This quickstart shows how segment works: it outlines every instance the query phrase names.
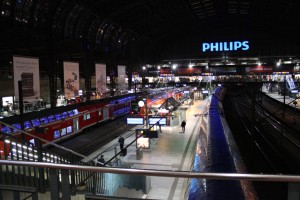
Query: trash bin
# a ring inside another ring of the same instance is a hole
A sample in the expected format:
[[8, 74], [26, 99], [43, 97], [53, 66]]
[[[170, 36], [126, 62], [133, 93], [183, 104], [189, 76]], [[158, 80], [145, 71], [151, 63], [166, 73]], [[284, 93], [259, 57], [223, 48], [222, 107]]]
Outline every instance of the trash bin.
[[142, 159], [143, 155], [143, 152], [141, 147], [140, 147], [136, 149], [136, 159], [138, 160]]

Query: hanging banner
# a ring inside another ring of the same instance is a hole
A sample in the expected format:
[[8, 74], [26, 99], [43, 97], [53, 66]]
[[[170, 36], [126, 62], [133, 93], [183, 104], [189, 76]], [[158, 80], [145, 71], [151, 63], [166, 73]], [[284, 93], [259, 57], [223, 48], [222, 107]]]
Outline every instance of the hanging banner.
[[14, 79], [14, 88], [16, 100], [19, 100], [19, 98], [18, 81], [22, 81], [22, 86], [23, 100], [26, 101], [31, 102], [35, 101], [40, 98], [40, 88], [39, 67], [39, 59], [35, 58], [29, 58], [13, 56]]
[[79, 89], [79, 63], [71, 62], [63, 62], [64, 70], [64, 87], [65, 99], [66, 97], [68, 99], [73, 98], [79, 95], [78, 93]]
[[106, 65], [104, 64], [97, 64], [95, 65], [96, 79], [96, 91], [101, 94], [105, 93], [106, 91]]
[[126, 84], [125, 80], [126, 74], [126, 66], [123, 66], [119, 65], [118, 68], [118, 89], [119, 91], [123, 91], [126, 90]]

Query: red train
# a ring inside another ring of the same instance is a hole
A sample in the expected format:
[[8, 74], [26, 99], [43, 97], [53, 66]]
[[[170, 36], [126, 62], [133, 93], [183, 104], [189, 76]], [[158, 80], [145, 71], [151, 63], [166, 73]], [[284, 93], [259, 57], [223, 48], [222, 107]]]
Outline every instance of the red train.
[[[22, 129], [28, 133], [32, 134], [33, 136], [25, 134], [25, 141], [35, 144], [36, 137], [38, 137], [48, 141], [56, 142], [71, 136], [72, 135], [79, 133], [85, 129], [96, 124], [104, 121], [111, 120], [119, 116], [127, 114], [130, 112], [131, 101], [135, 99], [137, 94], [128, 94], [121, 96], [89, 101], [67, 106], [43, 110], [37, 112], [25, 113], [22, 120], [19, 115], [17, 115], [10, 117], [4, 118], [0, 120], [2, 133], [14, 136], [21, 139], [20, 129]], [[21, 127], [21, 120], [23, 123], [23, 127]], [[47, 141], [43, 141], [44, 145]]]
[[164, 109], [164, 106], [162, 106], [166, 101], [168, 99], [172, 97], [178, 102], [183, 98], [188, 95], [190, 94], [191, 87], [187, 86], [188, 87], [174, 88], [167, 88], [153, 89], [147, 90], [147, 94], [145, 94], [142, 96], [138, 96], [135, 101], [132, 102], [131, 111], [131, 115], [138, 116], [145, 116], [146, 112], [146, 107], [144, 106], [139, 106], [138, 103], [139, 101], [143, 100], [146, 105], [145, 98], [147, 100], [148, 114], [155, 114], [150, 112], [152, 111], [150, 110], [157, 110], [161, 105]]

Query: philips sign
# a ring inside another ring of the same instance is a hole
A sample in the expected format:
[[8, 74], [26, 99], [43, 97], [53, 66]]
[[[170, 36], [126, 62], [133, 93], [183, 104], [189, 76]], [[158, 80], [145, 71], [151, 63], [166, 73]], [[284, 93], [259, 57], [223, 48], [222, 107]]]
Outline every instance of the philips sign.
[[232, 42], [221, 42], [207, 43], [203, 43], [202, 46], [202, 51], [205, 52], [209, 51], [213, 52], [222, 51], [233, 51], [242, 50], [244, 51], [249, 50], [249, 41], [234, 41]]

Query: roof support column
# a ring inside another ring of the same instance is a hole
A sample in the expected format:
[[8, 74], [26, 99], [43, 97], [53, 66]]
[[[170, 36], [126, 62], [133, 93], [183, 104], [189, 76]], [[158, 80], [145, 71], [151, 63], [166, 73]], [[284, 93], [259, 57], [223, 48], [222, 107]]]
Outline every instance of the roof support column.
[[84, 68], [85, 84], [85, 88], [86, 92], [85, 93], [86, 97], [86, 101], [89, 101], [90, 100], [91, 92], [91, 72], [92, 62], [90, 61], [91, 57], [91, 53], [89, 49], [86, 49], [85, 52], [85, 59], [84, 63], [85, 67]]

